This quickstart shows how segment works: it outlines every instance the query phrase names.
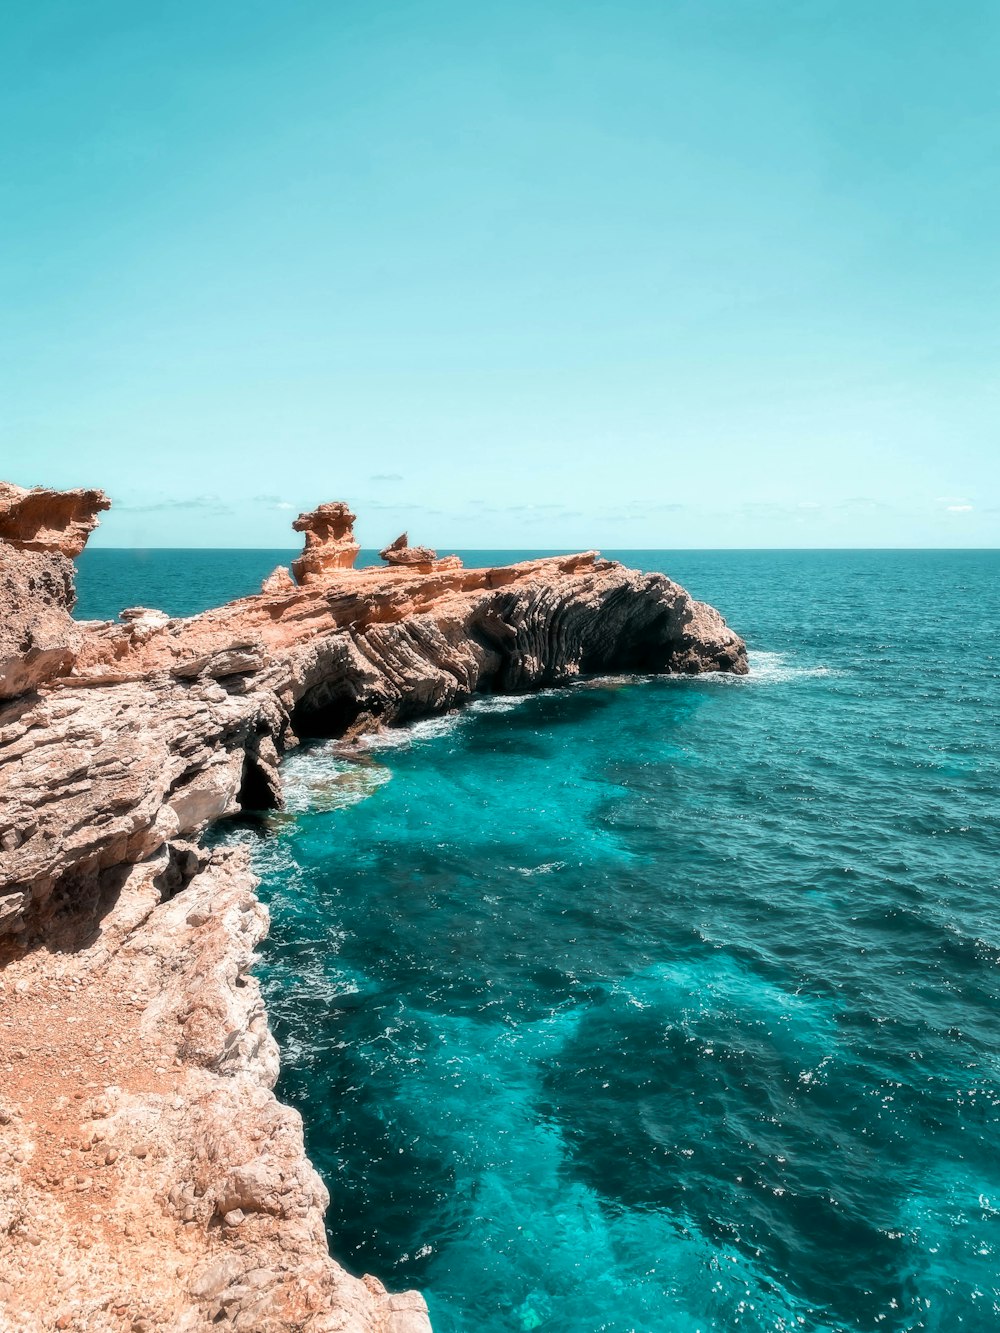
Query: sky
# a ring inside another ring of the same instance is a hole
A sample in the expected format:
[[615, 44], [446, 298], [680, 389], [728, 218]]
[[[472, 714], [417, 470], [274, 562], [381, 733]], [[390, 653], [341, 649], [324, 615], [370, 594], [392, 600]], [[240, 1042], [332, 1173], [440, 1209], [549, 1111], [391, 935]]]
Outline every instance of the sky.
[[325, 499], [351, 502], [363, 546], [379, 546], [406, 527], [413, 541], [444, 548], [998, 546], [1000, 536], [1000, 6], [992, 0], [511, 0], [494, 6], [459, 0], [220, 0], [137, 5], [133, 0], [16, 0], [5, 9], [0, 66], [0, 476], [23, 485], [101, 486], [114, 498], [94, 545], [294, 547], [290, 518]]

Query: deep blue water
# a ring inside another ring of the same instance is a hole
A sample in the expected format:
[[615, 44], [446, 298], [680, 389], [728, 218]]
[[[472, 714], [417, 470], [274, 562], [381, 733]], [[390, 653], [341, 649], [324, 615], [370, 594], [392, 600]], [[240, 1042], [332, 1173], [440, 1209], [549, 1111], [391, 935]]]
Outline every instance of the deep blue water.
[[[274, 926], [261, 966], [271, 1017], [285, 1056], [280, 1092], [304, 1113], [309, 1150], [331, 1188], [330, 1242], [347, 1266], [426, 1292], [437, 1332], [706, 1333], [710, 1330], [992, 1330], [1000, 1326], [1000, 652], [1000, 552], [642, 552], [631, 562], [664, 570], [721, 609], [751, 644], [751, 677], [597, 681], [523, 700], [486, 699], [454, 717], [416, 724], [349, 765], [320, 744], [287, 760], [290, 813], [228, 835], [252, 840]], [[182, 604], [182, 590], [159, 599], [130, 592], [121, 603]]]

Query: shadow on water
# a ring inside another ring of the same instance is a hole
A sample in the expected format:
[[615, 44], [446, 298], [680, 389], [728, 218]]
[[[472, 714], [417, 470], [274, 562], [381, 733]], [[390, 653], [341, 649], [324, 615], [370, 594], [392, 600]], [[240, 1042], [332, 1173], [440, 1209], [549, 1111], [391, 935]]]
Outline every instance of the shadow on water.
[[695, 1022], [655, 1007], [637, 1012], [627, 999], [611, 996], [583, 1017], [574, 1038], [564, 1044], [546, 1068], [541, 1112], [557, 1121], [568, 1150], [567, 1167], [611, 1207], [661, 1210], [683, 1218], [720, 1246], [737, 1246], [780, 1285], [797, 1291], [811, 1307], [824, 1310], [842, 1327], [903, 1328], [886, 1310], [912, 1310], [917, 1294], [908, 1253], [896, 1228], [900, 1201], [887, 1168], [896, 1144], [871, 1099], [844, 1101], [842, 1090], [823, 1079], [803, 1081], [800, 1053], [779, 1049], [764, 1026], [720, 1010], [699, 1013]]

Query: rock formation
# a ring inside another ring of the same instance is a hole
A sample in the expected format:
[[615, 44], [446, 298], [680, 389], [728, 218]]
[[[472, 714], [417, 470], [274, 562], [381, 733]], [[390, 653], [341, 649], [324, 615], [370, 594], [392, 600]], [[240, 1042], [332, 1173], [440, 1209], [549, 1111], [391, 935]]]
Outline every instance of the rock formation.
[[305, 547], [301, 556], [292, 563], [292, 573], [300, 585], [322, 581], [331, 572], [353, 568], [360, 549], [354, 538], [353, 525], [356, 517], [344, 502], [330, 502], [318, 506], [315, 510], [300, 514], [293, 523], [294, 530], [305, 533]]
[[[483, 570], [408, 565], [354, 571], [353, 517], [345, 505], [325, 505], [296, 521], [307, 547], [295, 566], [299, 585], [272, 575], [262, 593], [181, 621], [136, 607], [119, 622], [77, 626], [74, 649], [39, 672], [45, 615], [68, 616], [69, 596], [16, 562], [33, 554], [0, 545], [0, 597], [39, 637], [24, 649], [36, 668], [7, 666], [8, 702], [0, 705], [0, 971], [0, 1324], [20, 1333], [52, 1328], [194, 1330], [216, 1322], [255, 1333], [427, 1333], [426, 1313], [418, 1295], [390, 1296], [375, 1278], [350, 1278], [328, 1255], [322, 1224], [325, 1190], [304, 1156], [299, 1118], [272, 1097], [277, 1057], [249, 964], [266, 922], [244, 854], [202, 851], [198, 840], [211, 821], [241, 811], [281, 805], [280, 754], [304, 735], [341, 736], [451, 709], [480, 692], [516, 692], [569, 682], [585, 672], [746, 670], [745, 646], [720, 616], [662, 575], [638, 573], [590, 552]], [[16, 660], [18, 639], [2, 649]]]
[[81, 636], [69, 613], [74, 602], [73, 565], [62, 555], [20, 550], [0, 542], [0, 701], [20, 695], [69, 670], [73, 664]]
[[97, 514], [110, 508], [111, 501], [103, 491], [91, 489], [61, 491], [40, 487], [28, 490], [9, 483], [0, 482], [0, 541], [21, 550], [56, 552], [72, 559], [82, 552], [90, 534], [99, 522]]
[[380, 556], [388, 565], [406, 567], [425, 573], [441, 570], [462, 568], [462, 562], [459, 557], [454, 555], [445, 557], [439, 559], [435, 550], [428, 547], [410, 546], [408, 542], [408, 534], [404, 532], [392, 543], [380, 552]]
[[16, 697], [70, 671], [81, 640], [80, 630], [69, 615], [75, 603], [73, 558], [81, 552], [91, 531], [98, 525], [97, 513], [110, 507], [108, 496], [97, 490], [54, 491], [43, 487], [29, 490], [0, 481], [0, 700]]

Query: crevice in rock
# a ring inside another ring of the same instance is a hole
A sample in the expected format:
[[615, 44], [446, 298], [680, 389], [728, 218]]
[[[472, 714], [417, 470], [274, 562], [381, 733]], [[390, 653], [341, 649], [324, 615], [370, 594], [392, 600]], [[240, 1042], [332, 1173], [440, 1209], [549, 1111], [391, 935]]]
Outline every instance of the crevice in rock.
[[301, 739], [339, 739], [347, 733], [362, 711], [362, 702], [350, 688], [340, 687], [332, 691], [322, 684], [309, 691], [296, 703], [291, 715], [291, 724], [294, 731]]

